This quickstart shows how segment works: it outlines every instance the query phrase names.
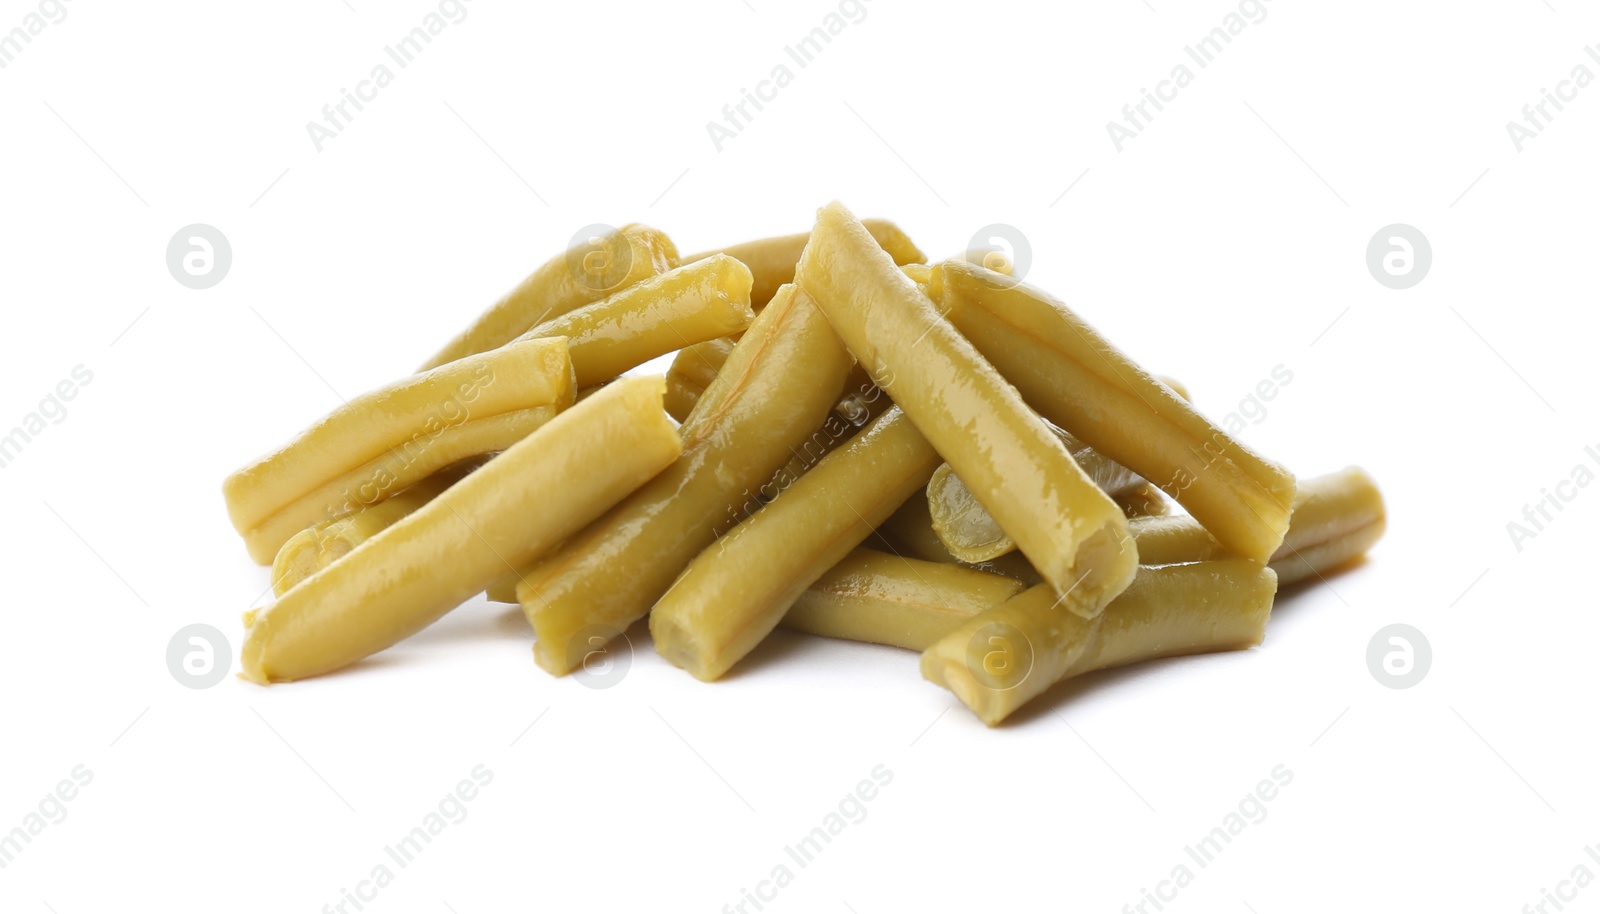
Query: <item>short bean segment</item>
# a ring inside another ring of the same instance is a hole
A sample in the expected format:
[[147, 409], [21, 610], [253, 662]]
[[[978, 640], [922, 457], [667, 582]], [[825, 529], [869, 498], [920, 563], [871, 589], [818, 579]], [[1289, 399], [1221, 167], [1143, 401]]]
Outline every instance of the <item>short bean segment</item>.
[[566, 337], [579, 390], [612, 380], [628, 370], [663, 355], [691, 346], [742, 332], [755, 317], [749, 306], [750, 272], [744, 265], [729, 257], [719, 255], [643, 280], [610, 296], [543, 322], [520, 336], [518, 340]]
[[766, 483], [833, 408], [852, 361], [821, 312], [797, 286], [788, 286], [762, 311], [680, 428], [685, 451], [674, 465], [531, 568], [524, 569], [516, 594], [538, 637], [536, 660], [548, 672], [564, 676], [589, 649], [594, 635], [607, 641], [644, 616], [695, 556], [741, 519], [744, 504]]
[[1047, 585], [1038, 585], [959, 624], [922, 653], [921, 668], [925, 678], [954, 692], [984, 722], [992, 727], [1061, 680], [1087, 672], [1167, 656], [1238, 649], [1261, 642], [1278, 583], [1271, 569], [1245, 560], [1232, 559], [1180, 565], [1142, 567], [1132, 584], [1094, 620], [1060, 611], [1060, 597]]
[[1236, 555], [1263, 563], [1279, 545], [1287, 528], [1294, 492], [1294, 477], [1280, 465], [1267, 461], [1205, 419], [1171, 389], [1129, 359], [1061, 302], [1022, 283], [959, 260], [938, 264], [930, 288], [941, 297], [947, 317], [977, 349], [985, 354], [1044, 416], [1105, 455], [1160, 485]]
[[808, 587], [785, 613], [781, 624], [786, 628], [839, 639], [878, 643], [920, 651], [926, 649], [961, 622], [1016, 595], [1027, 586], [1016, 579], [954, 564], [929, 562], [863, 548], [853, 550]]
[[658, 654], [707, 682], [719, 678], [768, 634], [806, 589], [865, 539], [903, 502], [924, 485], [940, 461], [938, 454], [899, 408], [891, 408], [840, 448], [828, 454], [773, 501], [767, 503], [695, 558], [650, 612], [650, 627]]
[[529, 562], [676, 460], [682, 446], [673, 423], [661, 408], [664, 381], [658, 376], [620, 380], [575, 406], [406, 517], [356, 547], [352, 552], [287, 591], [275, 604], [247, 615], [241, 666], [244, 676], [259, 683], [301, 679], [340, 669], [412, 635], [485, 588], [511, 564]]
[[737, 337], [728, 336], [686, 346], [677, 353], [667, 373], [666, 410], [679, 422], [685, 421], [705, 389], [717, 375], [738, 341]]
[[607, 229], [591, 237], [576, 239], [573, 247], [547, 261], [487, 310], [418, 370], [428, 370], [467, 356], [501, 347], [543, 322], [559, 316], [679, 265], [677, 249], [664, 233], [646, 226], [631, 224], [619, 229]]
[[880, 249], [862, 225], [839, 203], [823, 208], [797, 271], [800, 284], [811, 293], [857, 359], [966, 482], [1046, 581], [1063, 593], [1074, 593], [1066, 608], [1093, 616], [1132, 579], [1138, 563], [1121, 510], [1099, 490], [1005, 379], [939, 313], [930, 299]]
[[934, 531], [927, 497], [924, 491], [907, 500], [880, 525], [877, 532], [896, 552], [930, 562], [945, 563], [960, 563], [959, 559], [953, 555]]
[[[348, 401], [277, 450], [230, 475], [222, 486], [230, 517], [257, 562], [268, 565], [288, 538], [306, 527], [380, 500], [458, 460], [484, 451], [462, 452], [462, 444], [475, 437], [463, 431], [481, 421], [501, 419], [532, 410], [558, 411], [573, 403], [576, 383], [564, 338], [527, 341], [457, 361], [404, 379]], [[370, 491], [352, 491], [350, 485], [366, 486]]]
[[[1387, 520], [1382, 496], [1373, 478], [1359, 467], [1349, 467], [1341, 471], [1300, 481], [1289, 528], [1282, 544], [1270, 558], [1270, 566], [1278, 573], [1280, 584], [1287, 585], [1340, 566], [1363, 554], [1382, 537]], [[1225, 548], [1192, 517], [1178, 515], [1137, 519], [1129, 524], [1141, 554], [1159, 563], [1203, 561], [1227, 555]]]
[[[749, 266], [755, 278], [751, 296], [752, 305], [758, 310], [770, 300], [780, 286], [794, 281], [797, 265], [811, 233], [798, 233], [740, 243], [725, 248], [693, 254], [683, 258], [683, 263], [691, 263], [719, 253], [733, 257]], [[878, 219], [866, 219], [863, 224], [874, 239], [898, 265], [915, 264], [925, 261], [925, 256], [902, 230], [891, 221]]]

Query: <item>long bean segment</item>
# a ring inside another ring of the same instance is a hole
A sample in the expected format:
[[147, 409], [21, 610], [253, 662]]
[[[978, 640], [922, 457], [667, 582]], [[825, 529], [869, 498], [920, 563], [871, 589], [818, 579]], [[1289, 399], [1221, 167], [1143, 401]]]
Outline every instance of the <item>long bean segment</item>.
[[749, 306], [751, 275], [746, 266], [731, 258], [719, 255], [640, 281], [608, 297], [543, 322], [521, 335], [518, 339], [565, 337], [580, 391], [613, 379], [632, 368], [685, 347], [742, 332], [755, 317]]
[[746, 332], [681, 428], [684, 452], [674, 465], [523, 574], [516, 594], [537, 635], [536, 660], [546, 671], [563, 676], [588, 652], [595, 634], [608, 641], [646, 614], [693, 558], [739, 520], [743, 503], [779, 469], [833, 407], [852, 361], [823, 315], [799, 288], [791, 285], [777, 295]]
[[1131, 581], [1138, 563], [1121, 510], [1095, 485], [1006, 380], [939, 313], [930, 299], [900, 270], [848, 210], [836, 202], [822, 209], [797, 271], [800, 284], [811, 293], [857, 359], [973, 490], [983, 505], [1017, 543], [1043, 578], [1059, 591], [1080, 590], [1074, 609], [1094, 613]]
[[1261, 457], [1205, 419], [1172, 390], [1129, 359], [1062, 303], [1038, 290], [960, 260], [940, 263], [931, 286], [939, 290], [948, 319], [1001, 371], [1044, 416], [1107, 456], [1148, 478], [1183, 505], [1234, 554], [1264, 563], [1282, 541], [1292, 505], [1295, 479], [1286, 469]]
[[953, 564], [928, 562], [858, 547], [811, 584], [785, 613], [781, 624], [786, 628], [847, 640], [885, 644], [920, 651], [926, 649], [959, 623], [1018, 594], [1027, 586], [1016, 579]]
[[1047, 585], [1036, 586], [957, 625], [923, 653], [920, 667], [925, 678], [950, 690], [991, 727], [1059, 681], [1082, 673], [1160, 657], [1236, 649], [1260, 643], [1278, 583], [1271, 569], [1242, 559], [1229, 560], [1141, 568], [1133, 583], [1094, 620], [1060, 610], [1061, 598]]
[[466, 459], [501, 452], [543, 426], [562, 410], [557, 406], [543, 406], [468, 421], [419, 436], [314, 489], [245, 534], [244, 539], [252, 555], [269, 552], [274, 554], [294, 535], [314, 524], [377, 505], [446, 467]]
[[755, 647], [775, 626], [804, 590], [857, 546], [907, 498], [923, 486], [940, 461], [937, 453], [901, 410], [893, 407], [721, 538], [694, 560], [650, 612], [650, 627], [658, 653], [703, 681], [715, 680]]
[[280, 596], [290, 588], [347, 554], [360, 544], [423, 506], [478, 465], [477, 460], [464, 462], [434, 474], [379, 503], [305, 529], [291, 537], [277, 553], [272, 567], [272, 587], [275, 595]]
[[678, 250], [665, 234], [647, 226], [631, 224], [618, 229], [608, 229], [590, 237], [576, 239], [572, 247], [541, 265], [517, 286], [489, 308], [418, 370], [427, 370], [473, 354], [501, 347], [539, 324], [606, 297], [622, 289], [678, 266]]
[[[574, 377], [564, 338], [528, 341], [464, 359], [413, 376], [350, 400], [276, 451], [230, 475], [222, 486], [230, 517], [257, 562], [268, 565], [287, 538], [313, 524], [381, 500], [452, 462], [483, 451], [461, 453], [458, 447], [441, 462], [441, 439], [453, 438], [459, 446], [462, 436], [450, 435], [478, 422], [536, 408], [562, 409], [571, 404], [575, 396]], [[403, 481], [385, 476], [372, 480], [374, 491], [357, 493], [349, 489], [351, 473], [360, 476], [367, 467], [392, 471], [398, 464], [410, 473]]]
[[[749, 266], [755, 278], [751, 294], [752, 305], [758, 310], [769, 301], [781, 285], [794, 282], [797, 264], [810, 236], [809, 232], [744, 242], [720, 249], [693, 254], [682, 259], [686, 264], [720, 253], [733, 257]], [[889, 220], [867, 219], [862, 222], [876, 242], [886, 251], [897, 265], [922, 263], [926, 258], [906, 234]]]
[[258, 683], [301, 679], [340, 669], [417, 632], [477, 593], [513, 564], [529, 562], [672, 463], [682, 449], [675, 426], [661, 409], [664, 381], [658, 377], [624, 379], [604, 388], [331, 565], [286, 592], [275, 604], [249, 617], [241, 665], [244, 676]]
[[[1344, 470], [1300, 481], [1289, 528], [1281, 546], [1271, 556], [1270, 565], [1278, 574], [1280, 584], [1287, 585], [1335, 568], [1365, 553], [1382, 536], [1387, 521], [1382, 495], [1372, 477], [1358, 467], [1349, 467]], [[1140, 518], [1129, 523], [1141, 552], [1152, 562], [1195, 562], [1221, 557], [1227, 554], [1221, 544], [1192, 517], [1178, 515], [1167, 517]]]

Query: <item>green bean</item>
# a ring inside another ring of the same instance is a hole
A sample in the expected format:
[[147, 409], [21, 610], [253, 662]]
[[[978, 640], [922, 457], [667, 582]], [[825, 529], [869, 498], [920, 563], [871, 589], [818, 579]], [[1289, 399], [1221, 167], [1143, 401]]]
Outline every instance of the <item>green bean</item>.
[[738, 340], [738, 336], [727, 336], [696, 343], [682, 348], [675, 357], [667, 374], [666, 410], [679, 422], [685, 421], [695, 404], [726, 361]]
[[[312, 525], [384, 499], [449, 464], [485, 451], [465, 449], [482, 444], [483, 434], [467, 431], [473, 427], [499, 429], [509, 423], [528, 433], [527, 422], [511, 422], [518, 413], [541, 422], [574, 402], [574, 374], [564, 338], [527, 341], [469, 357], [398, 381], [347, 402], [276, 451], [231, 474], [222, 487], [230, 516], [256, 562], [268, 565], [290, 536]], [[498, 448], [513, 443], [489, 434]], [[526, 412], [545, 408], [544, 414]]]
[[1013, 538], [1035, 568], [1059, 593], [1073, 592], [1070, 610], [1094, 615], [1131, 580], [1138, 564], [1122, 512], [1089, 478], [1006, 380], [937, 312], [932, 301], [887, 256], [850, 212], [836, 202], [822, 209], [797, 271], [800, 284], [810, 292], [853, 354], [981, 499], [985, 508]]
[[632, 368], [675, 350], [743, 332], [755, 316], [749, 307], [750, 271], [736, 260], [719, 255], [642, 280], [606, 298], [545, 321], [517, 339], [566, 337], [580, 391], [611, 380]]
[[365, 541], [420, 508], [483, 462], [475, 459], [462, 462], [432, 475], [377, 504], [359, 508], [351, 513], [312, 526], [291, 537], [277, 553], [272, 568], [272, 587], [275, 595], [280, 596], [290, 588], [341, 558]]
[[546, 262], [486, 311], [419, 369], [425, 371], [467, 356], [501, 347], [544, 321], [554, 318], [679, 265], [677, 250], [668, 236], [650, 227], [634, 224], [576, 241], [573, 247]]
[[670, 464], [682, 450], [675, 426], [660, 407], [665, 383], [659, 376], [619, 380], [563, 414], [411, 514], [359, 545], [352, 552], [287, 591], [274, 605], [247, 615], [241, 667], [246, 678], [259, 683], [301, 679], [340, 669], [410, 636], [480, 591], [509, 566], [530, 561]]
[[1062, 303], [1026, 285], [957, 259], [940, 264], [930, 285], [942, 299], [948, 319], [1015, 384], [1025, 398], [1047, 418], [1108, 457], [1161, 486], [1237, 555], [1264, 563], [1282, 541], [1292, 503], [1295, 479], [1283, 467], [1265, 460], [1202, 417], [1174, 391], [1134, 363]]
[[950, 690], [991, 727], [1059, 681], [1084, 673], [1159, 657], [1237, 649], [1260, 643], [1278, 582], [1271, 569], [1245, 560], [1232, 559], [1179, 565], [1141, 567], [1133, 583], [1094, 620], [1061, 610], [1061, 598], [1047, 585], [1036, 586], [955, 626], [922, 654], [921, 667], [924, 678]]
[[811, 584], [785, 613], [781, 624], [786, 628], [841, 639], [884, 644], [923, 651], [965, 619], [1015, 596], [1026, 587], [1020, 580], [955, 564], [928, 562], [858, 547]]
[[[794, 282], [796, 266], [809, 238], [809, 232], [761, 239], [687, 256], [682, 262], [689, 263], [720, 253], [733, 257], [749, 266], [755, 278], [751, 294], [752, 305], [760, 311], [781, 285]], [[915, 264], [925, 260], [925, 256], [902, 230], [889, 220], [867, 219], [864, 224], [875, 240], [898, 264]]]
[[[1373, 478], [1357, 466], [1299, 482], [1289, 528], [1282, 544], [1270, 558], [1270, 566], [1277, 572], [1280, 584], [1287, 585], [1335, 568], [1365, 553], [1383, 534], [1386, 523], [1385, 507], [1379, 490]], [[1129, 524], [1141, 553], [1152, 563], [1195, 562], [1226, 556], [1226, 550], [1191, 516], [1137, 518]]]
[[607, 641], [644, 616], [694, 556], [739, 520], [739, 509], [747, 494], [767, 482], [834, 405], [852, 361], [824, 317], [796, 286], [781, 290], [746, 332], [681, 427], [684, 451], [675, 464], [524, 573], [516, 594], [538, 638], [535, 655], [542, 669], [563, 676], [590, 650], [595, 636]]
[[899, 408], [891, 408], [840, 448], [830, 453], [774, 500], [766, 504], [698, 556], [656, 604], [649, 617], [657, 652], [701, 680], [710, 681], [720, 677], [767, 635], [806, 588], [857, 546], [910, 495], [922, 487], [940, 461], [938, 455]]

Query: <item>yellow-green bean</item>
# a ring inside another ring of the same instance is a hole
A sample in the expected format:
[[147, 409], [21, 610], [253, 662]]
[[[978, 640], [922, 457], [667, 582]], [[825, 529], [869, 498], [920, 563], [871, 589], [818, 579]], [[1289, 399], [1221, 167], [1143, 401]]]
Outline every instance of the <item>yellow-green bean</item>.
[[782, 289], [746, 332], [681, 428], [685, 451], [673, 466], [524, 573], [516, 594], [537, 635], [536, 658], [542, 669], [563, 676], [591, 649], [593, 636], [609, 641], [646, 613], [694, 556], [740, 519], [740, 508], [753, 491], [768, 480], [834, 405], [852, 361], [823, 315], [797, 286]]
[[849, 211], [836, 202], [822, 209], [797, 271], [800, 284], [814, 296], [852, 353], [965, 481], [1047, 582], [1060, 592], [1077, 591], [1072, 610], [1095, 614], [1132, 579], [1138, 564], [1121, 510], [1087, 477], [1065, 448], [1011, 386], [937, 311], [932, 301], [896, 266]]
[[470, 355], [501, 347], [542, 322], [561, 315], [678, 265], [678, 252], [670, 239], [658, 230], [633, 223], [618, 229], [608, 229], [591, 237], [576, 239], [572, 247], [541, 265], [521, 283], [484, 312], [471, 325], [425, 363], [420, 370], [430, 369]]
[[922, 653], [921, 667], [924, 678], [951, 690], [990, 727], [1063, 679], [1086, 672], [1159, 657], [1243, 648], [1260, 643], [1276, 589], [1276, 576], [1269, 568], [1244, 560], [1232, 559], [1179, 565], [1141, 567], [1135, 581], [1094, 620], [1063, 611], [1058, 595], [1046, 585], [1036, 586], [957, 625]]
[[[1284, 586], [1335, 568], [1365, 553], [1385, 531], [1386, 514], [1382, 496], [1373, 478], [1357, 466], [1300, 481], [1287, 535], [1269, 561]], [[1191, 516], [1137, 518], [1129, 524], [1141, 554], [1154, 563], [1195, 562], [1226, 556], [1226, 550]]]
[[750, 271], [733, 258], [718, 255], [643, 280], [601, 300], [576, 309], [535, 326], [517, 339], [565, 337], [580, 391], [616, 378], [627, 370], [681, 348], [742, 332], [755, 317], [749, 306]]
[[305, 529], [291, 537], [277, 553], [272, 567], [272, 587], [275, 595], [280, 596], [290, 588], [341, 558], [363, 542], [417, 510], [480, 464], [479, 460], [469, 460], [436, 473], [381, 502]]
[[[304, 528], [382, 499], [456, 461], [483, 451], [461, 452], [459, 445], [472, 436], [460, 433], [472, 424], [538, 408], [559, 410], [571, 404], [575, 395], [573, 371], [564, 338], [528, 341], [464, 359], [404, 379], [347, 402], [276, 451], [229, 475], [222, 488], [230, 516], [256, 562], [269, 565], [285, 541]], [[353, 493], [350, 487], [371, 467], [383, 472], [369, 479], [373, 492]], [[410, 474], [391, 479], [387, 474], [399, 467]]]
[[1205, 419], [1171, 389], [1129, 359], [1061, 302], [1031, 287], [957, 259], [938, 264], [930, 286], [942, 298], [947, 318], [1000, 370], [1045, 417], [1105, 455], [1160, 485], [1236, 555], [1264, 563], [1282, 541], [1293, 499], [1294, 479], [1284, 468], [1261, 457]]
[[688, 345], [680, 350], [674, 359], [667, 374], [666, 408], [668, 413], [680, 422], [685, 421], [695, 404], [726, 361], [738, 340], [734, 335]]
[[885, 644], [920, 651], [928, 647], [965, 619], [1015, 596], [1026, 587], [1020, 580], [955, 564], [928, 562], [858, 547], [811, 584], [782, 617], [782, 627], [830, 637]]
[[[809, 238], [809, 232], [759, 239], [684, 257], [683, 262], [688, 263], [720, 253], [734, 257], [749, 266], [755, 278], [751, 294], [752, 305], [759, 311], [782, 285], [794, 281], [796, 266]], [[902, 230], [889, 220], [867, 219], [862, 222], [878, 244], [899, 264], [921, 263], [926, 257]]]
[[698, 556], [657, 603], [650, 614], [650, 628], [659, 654], [704, 681], [716, 680], [766, 636], [805, 589], [871, 534], [905, 499], [922, 487], [939, 462], [938, 454], [899, 408], [890, 409], [839, 449], [832, 451], [774, 500], [766, 504]]
[[481, 590], [513, 564], [529, 562], [669, 465], [682, 449], [674, 424], [660, 406], [665, 383], [658, 377], [620, 379], [564, 413], [410, 515], [372, 537], [338, 561], [296, 585], [265, 610], [249, 614], [241, 665], [244, 677], [259, 683], [301, 679], [339, 669], [381, 650], [418, 631]]

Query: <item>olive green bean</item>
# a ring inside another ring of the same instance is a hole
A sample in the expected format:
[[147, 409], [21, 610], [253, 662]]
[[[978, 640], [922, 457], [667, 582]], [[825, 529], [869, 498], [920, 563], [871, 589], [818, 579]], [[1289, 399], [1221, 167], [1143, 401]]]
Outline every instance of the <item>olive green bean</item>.
[[516, 594], [537, 636], [536, 661], [551, 674], [564, 675], [590, 650], [595, 636], [609, 641], [646, 613], [695, 555], [740, 520], [739, 508], [755, 489], [768, 481], [834, 405], [852, 361], [820, 311], [797, 286], [781, 290], [743, 336], [680, 429], [685, 449], [675, 464], [532, 567], [524, 569]]

